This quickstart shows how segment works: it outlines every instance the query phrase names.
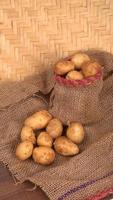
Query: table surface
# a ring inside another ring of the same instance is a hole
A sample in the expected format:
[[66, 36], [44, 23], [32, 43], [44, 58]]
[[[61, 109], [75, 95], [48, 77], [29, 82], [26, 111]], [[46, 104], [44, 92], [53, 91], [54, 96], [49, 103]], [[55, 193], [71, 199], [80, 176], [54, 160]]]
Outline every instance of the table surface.
[[[32, 191], [27, 191], [27, 189], [29, 189], [33, 188], [33, 187], [32, 183], [28, 182], [26, 182], [17, 186], [13, 184], [15, 183], [14, 182], [13, 179], [11, 175], [7, 169], [8, 168], [3, 167], [3, 166], [0, 162], [0, 200], [30, 200], [34, 199], [32, 200], [49, 200], [48, 198], [43, 191], [39, 188], [38, 188], [35, 190], [31, 192]], [[110, 195], [110, 196], [103, 199], [104, 200], [113, 200], [113, 195]]]
[[14, 183], [13, 179], [11, 175], [7, 169], [8, 168], [3, 167], [3, 166], [0, 162], [0, 200], [21, 200], [19, 199], [24, 200], [48, 200], [47, 196], [42, 191], [40, 188], [38, 188], [35, 190], [31, 192], [32, 191], [27, 191], [27, 189], [30, 189], [34, 187], [35, 186], [31, 184], [33, 183], [28, 182], [18, 185], [19, 186], [14, 185]]

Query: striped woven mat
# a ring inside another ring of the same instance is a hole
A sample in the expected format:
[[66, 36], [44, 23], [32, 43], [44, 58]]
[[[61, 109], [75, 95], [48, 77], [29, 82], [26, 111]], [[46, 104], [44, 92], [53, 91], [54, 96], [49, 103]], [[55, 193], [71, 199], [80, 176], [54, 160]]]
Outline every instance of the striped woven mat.
[[70, 54], [79, 49], [83, 49], [94, 48], [103, 49], [109, 52], [113, 52], [113, 0], [0, 0], [0, 79], [3, 80], [7, 79], [16, 80], [21, 80], [28, 76], [42, 71], [53, 66], [53, 65], [59, 58], [64, 57]]

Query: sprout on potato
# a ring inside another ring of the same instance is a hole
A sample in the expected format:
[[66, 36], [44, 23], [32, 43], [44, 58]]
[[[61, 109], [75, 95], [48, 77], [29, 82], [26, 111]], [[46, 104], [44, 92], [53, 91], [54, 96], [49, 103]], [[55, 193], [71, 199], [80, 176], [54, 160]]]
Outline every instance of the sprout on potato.
[[42, 132], [38, 135], [37, 139], [37, 143], [39, 146], [43, 146], [52, 147], [53, 142], [53, 138], [46, 132]]
[[30, 157], [31, 157], [33, 150], [33, 146], [32, 142], [28, 141], [25, 141], [21, 143], [17, 146], [16, 151], [16, 156], [21, 160], [25, 160], [29, 158]]
[[55, 141], [54, 143], [54, 147], [56, 151], [56, 152], [64, 156], [71, 156], [75, 155], [79, 153], [79, 149], [77, 145], [75, 144], [69, 139], [64, 136], [60, 136], [62, 137], [58, 137]]
[[25, 121], [25, 125], [31, 127], [33, 130], [38, 129], [42, 129], [46, 127], [49, 122], [52, 118], [52, 116], [48, 111], [44, 110], [37, 112], [32, 115], [33, 116], [28, 117]]
[[48, 124], [46, 128], [46, 130], [52, 138], [55, 138], [53, 139], [57, 138], [57, 137], [62, 135], [63, 127], [63, 126], [60, 120], [56, 118], [53, 118]]
[[79, 144], [83, 141], [85, 134], [84, 128], [83, 127], [81, 123], [76, 122], [72, 122], [69, 126], [66, 133], [67, 137], [73, 142], [77, 144]]
[[21, 131], [21, 141], [27, 141], [25, 140], [32, 142], [34, 144], [36, 144], [36, 138], [34, 133], [31, 127], [25, 126], [24, 126]]
[[33, 151], [33, 158], [35, 162], [43, 165], [48, 165], [52, 163], [53, 163], [53, 162], [55, 159], [55, 154], [54, 150], [49, 147], [39, 146], [41, 147], [36, 147]]

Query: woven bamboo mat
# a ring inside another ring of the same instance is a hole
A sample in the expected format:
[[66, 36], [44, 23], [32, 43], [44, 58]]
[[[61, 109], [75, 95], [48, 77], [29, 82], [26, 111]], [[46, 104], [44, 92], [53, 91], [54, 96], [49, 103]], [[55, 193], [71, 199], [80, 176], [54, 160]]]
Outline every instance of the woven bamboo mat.
[[24, 79], [24, 77], [31, 75], [35, 73], [38, 73], [48, 67], [52, 67], [54, 62], [55, 62], [60, 58], [66, 56], [70, 54], [76, 50], [81, 49], [94, 48], [103, 49], [113, 53], [113, 0], [0, 0], [0, 79], [3, 80], [7, 79], [16, 80]]

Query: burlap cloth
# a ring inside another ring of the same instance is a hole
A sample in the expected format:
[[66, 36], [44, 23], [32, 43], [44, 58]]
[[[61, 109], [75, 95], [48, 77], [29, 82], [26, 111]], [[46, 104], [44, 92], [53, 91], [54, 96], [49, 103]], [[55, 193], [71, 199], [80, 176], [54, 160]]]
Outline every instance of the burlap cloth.
[[[28, 116], [37, 111], [41, 109], [48, 109], [48, 101], [45, 95], [50, 92], [54, 85], [53, 74], [49, 71], [21, 82], [9, 83], [1, 83], [0, 86], [0, 146], [0, 159], [8, 168], [17, 180], [18, 183], [21, 183], [26, 180], [29, 180], [41, 187], [46, 193], [51, 200], [60, 200], [64, 199], [77, 200], [82, 200], [98, 192], [109, 188], [113, 186], [113, 72], [113, 55], [103, 52], [94, 51], [90, 51], [93, 56], [97, 55], [101, 63], [104, 68], [104, 78], [103, 85], [101, 90], [101, 94], [102, 104], [104, 111], [104, 118], [98, 122], [90, 124], [85, 125], [86, 137], [83, 144], [81, 146], [81, 153], [76, 156], [67, 158], [57, 155], [55, 161], [52, 165], [48, 166], [41, 166], [36, 164], [30, 159], [24, 162], [17, 159], [15, 155], [15, 150], [16, 146], [20, 139], [20, 131], [22, 127], [24, 119]], [[87, 109], [91, 109], [88, 106]]]

